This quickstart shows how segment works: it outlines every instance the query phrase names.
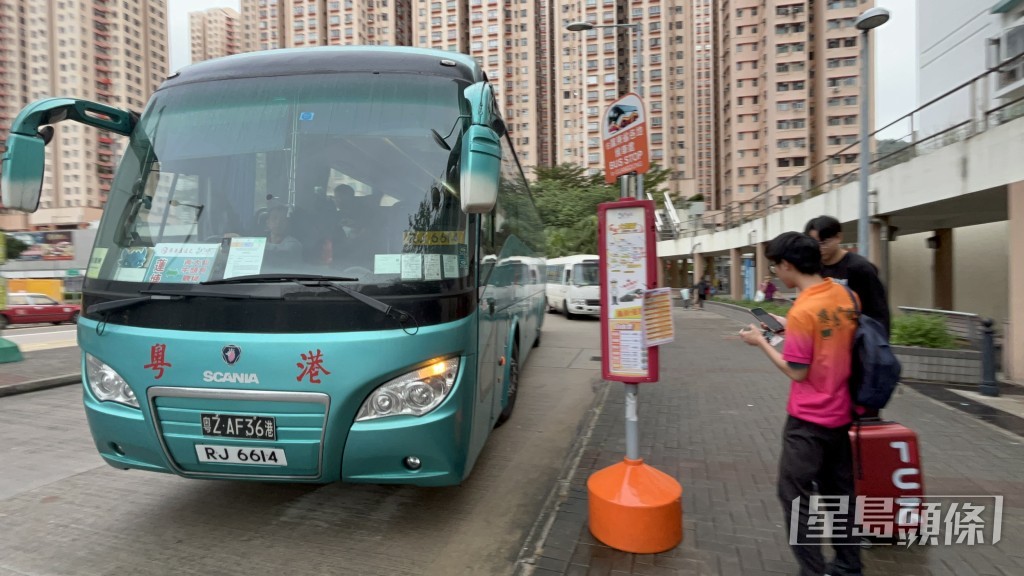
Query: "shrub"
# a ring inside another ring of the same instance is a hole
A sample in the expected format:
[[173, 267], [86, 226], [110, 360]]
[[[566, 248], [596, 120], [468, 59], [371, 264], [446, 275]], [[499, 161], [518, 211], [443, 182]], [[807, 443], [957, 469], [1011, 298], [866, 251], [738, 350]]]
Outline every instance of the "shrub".
[[892, 322], [890, 342], [895, 345], [948, 349], [955, 347], [955, 338], [948, 332], [945, 319], [940, 316], [925, 314], [906, 314], [894, 317]]

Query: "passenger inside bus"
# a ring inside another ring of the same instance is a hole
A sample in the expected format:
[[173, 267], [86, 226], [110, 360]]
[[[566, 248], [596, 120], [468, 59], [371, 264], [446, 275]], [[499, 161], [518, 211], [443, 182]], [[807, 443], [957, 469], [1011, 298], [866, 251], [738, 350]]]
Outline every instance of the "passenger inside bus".
[[301, 260], [302, 256], [302, 244], [295, 238], [288, 233], [288, 222], [287, 207], [283, 205], [274, 205], [269, 209], [267, 217], [267, 225], [268, 235], [263, 257], [263, 269], [282, 269]]

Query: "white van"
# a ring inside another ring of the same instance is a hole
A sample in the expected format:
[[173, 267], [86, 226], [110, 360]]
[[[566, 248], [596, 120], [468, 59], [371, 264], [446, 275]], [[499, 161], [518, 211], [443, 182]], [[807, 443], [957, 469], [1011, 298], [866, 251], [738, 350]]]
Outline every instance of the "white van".
[[598, 316], [600, 312], [600, 290], [599, 259], [598, 255], [574, 255], [547, 260], [547, 269], [546, 292], [548, 311], [560, 312], [570, 319], [578, 315]]

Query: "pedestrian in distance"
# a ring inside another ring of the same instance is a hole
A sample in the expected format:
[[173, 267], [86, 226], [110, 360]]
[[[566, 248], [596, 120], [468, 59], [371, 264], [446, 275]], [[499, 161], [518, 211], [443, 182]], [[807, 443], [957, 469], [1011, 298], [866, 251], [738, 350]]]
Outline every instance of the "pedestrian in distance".
[[[854, 305], [846, 288], [821, 275], [822, 259], [817, 241], [807, 235], [788, 231], [771, 240], [766, 251], [773, 273], [788, 288], [799, 288], [800, 292], [785, 320], [785, 339], [781, 353], [766, 340], [761, 327], [753, 324], [739, 333], [743, 341], [762, 350], [775, 366], [791, 380], [779, 467], [777, 493], [782, 505], [792, 551], [800, 566], [800, 576], [862, 576], [859, 548], [852, 537], [854, 510], [848, 506], [855, 501], [852, 454], [849, 432], [852, 421], [852, 400], [848, 386], [851, 369], [853, 341], [857, 325]], [[812, 535], [810, 529], [810, 497], [816, 486], [819, 496], [844, 498], [848, 508], [835, 516], [829, 536], [835, 550], [835, 560], [826, 566], [817, 531]]]
[[771, 276], [766, 276], [762, 285], [760, 289], [764, 296], [766, 302], [772, 302], [777, 289], [776, 285], [772, 281]]
[[697, 300], [696, 303], [700, 309], [704, 309], [704, 304], [708, 297], [709, 296], [711, 287], [710, 282], [707, 276], [704, 276], [698, 283], [695, 290]]
[[834, 279], [837, 283], [848, 286], [861, 300], [863, 314], [877, 320], [885, 327], [886, 333], [890, 333], [890, 311], [886, 290], [879, 277], [877, 268], [863, 256], [842, 248], [843, 236], [840, 222], [834, 217], [823, 215], [809, 221], [805, 227], [805, 233], [818, 241], [822, 257], [822, 277]]

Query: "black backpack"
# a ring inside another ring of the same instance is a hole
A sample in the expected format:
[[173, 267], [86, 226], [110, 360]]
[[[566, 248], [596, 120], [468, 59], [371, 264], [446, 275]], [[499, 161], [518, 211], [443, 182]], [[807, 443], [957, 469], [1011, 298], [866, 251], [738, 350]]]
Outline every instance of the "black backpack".
[[885, 407], [899, 382], [901, 366], [890, 346], [887, 333], [883, 325], [875, 319], [863, 314], [857, 301], [849, 287], [844, 286], [853, 302], [858, 322], [854, 340], [851, 371], [849, 383], [852, 398], [855, 405], [875, 410], [879, 410]]

